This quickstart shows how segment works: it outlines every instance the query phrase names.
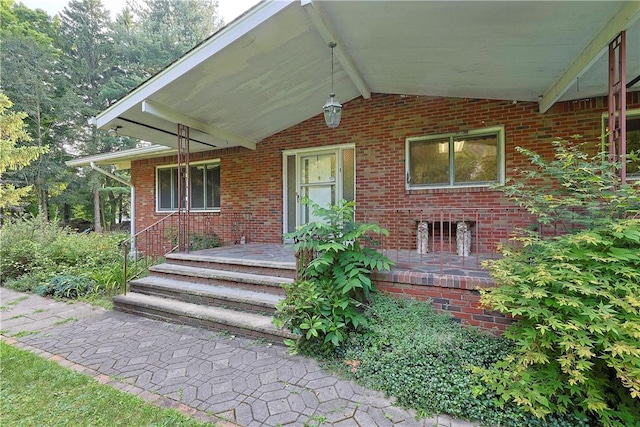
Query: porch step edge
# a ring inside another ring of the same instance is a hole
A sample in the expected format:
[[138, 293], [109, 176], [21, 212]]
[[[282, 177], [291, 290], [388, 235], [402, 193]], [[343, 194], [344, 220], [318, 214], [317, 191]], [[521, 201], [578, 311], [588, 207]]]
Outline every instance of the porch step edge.
[[277, 287], [279, 288], [281, 284], [288, 283], [293, 283], [294, 279], [283, 277], [269, 276], [258, 274], [221, 270], [177, 264], [169, 264], [168, 263], [155, 265], [148, 268], [150, 272], [157, 273], [171, 274], [189, 277], [190, 276], [205, 279], [223, 280], [231, 282]]
[[132, 287], [139, 286], [147, 288], [158, 288], [164, 290], [185, 293], [196, 296], [212, 298], [233, 302], [237, 302], [257, 306], [268, 308], [274, 308], [278, 302], [284, 299], [284, 297], [270, 293], [253, 291], [241, 288], [235, 288], [218, 285], [210, 285], [155, 276], [149, 276], [144, 278], [136, 279], [130, 282]]
[[138, 307], [143, 310], [147, 309], [159, 311], [177, 316], [211, 322], [221, 325], [243, 330], [254, 331], [265, 335], [282, 338], [297, 339], [296, 335], [287, 330], [276, 328], [272, 323], [272, 317], [253, 313], [243, 312], [212, 306], [205, 306], [159, 297], [131, 292], [125, 295], [113, 296], [114, 308], [118, 309], [119, 304]]
[[248, 267], [256, 267], [277, 269], [286, 270], [296, 270], [296, 262], [285, 262], [261, 260], [221, 257], [212, 256], [189, 253], [170, 253], [164, 257], [169, 260], [190, 261], [237, 265]]

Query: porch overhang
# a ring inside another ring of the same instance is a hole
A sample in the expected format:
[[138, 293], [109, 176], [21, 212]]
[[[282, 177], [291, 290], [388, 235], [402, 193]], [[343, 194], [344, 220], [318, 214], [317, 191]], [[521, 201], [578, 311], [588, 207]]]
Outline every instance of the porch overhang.
[[[381, 93], [539, 102], [541, 112], [545, 112], [556, 102], [606, 95], [608, 66], [605, 51], [609, 42], [622, 30], [627, 30], [627, 82], [640, 75], [640, 1], [559, 1], [555, 2], [495, 1], [341, 1], [280, 0], [261, 2], [97, 116], [94, 123], [101, 129], [118, 128], [118, 133], [169, 147], [177, 147], [177, 123], [190, 126], [191, 152], [231, 147], [253, 148], [263, 139], [319, 114], [331, 86], [331, 57], [327, 41], [336, 41], [335, 93], [342, 104], [357, 97], [369, 98], [372, 93]], [[640, 91], [640, 82], [627, 89]]]
[[131, 169], [131, 161], [160, 157], [176, 155], [177, 151], [176, 149], [160, 145], [153, 145], [149, 146], [89, 156], [66, 161], [65, 164], [70, 167], [84, 167], [93, 165], [106, 166], [114, 165], [117, 169], [122, 170]]

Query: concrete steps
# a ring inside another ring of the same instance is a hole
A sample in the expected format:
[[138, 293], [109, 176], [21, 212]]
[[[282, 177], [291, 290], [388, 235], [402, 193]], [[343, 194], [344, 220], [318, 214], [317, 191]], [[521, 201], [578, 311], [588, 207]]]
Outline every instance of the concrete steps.
[[295, 275], [295, 263], [213, 257], [199, 254], [168, 254], [165, 263], [149, 268], [149, 276], [131, 281], [128, 294], [114, 297], [114, 309], [155, 319], [211, 329], [281, 343], [284, 338], [297, 338], [288, 331], [276, 328], [272, 323], [276, 305], [285, 295], [281, 285], [285, 283], [292, 283]]
[[289, 338], [295, 339], [297, 337], [288, 331], [277, 328], [272, 324], [272, 317], [270, 316], [238, 311], [214, 306], [207, 306], [179, 301], [161, 297], [130, 292], [126, 295], [114, 296], [114, 308], [123, 312], [139, 315], [158, 320], [198, 327], [203, 327], [215, 331], [222, 331], [234, 334], [271, 341], [280, 344], [284, 338]]

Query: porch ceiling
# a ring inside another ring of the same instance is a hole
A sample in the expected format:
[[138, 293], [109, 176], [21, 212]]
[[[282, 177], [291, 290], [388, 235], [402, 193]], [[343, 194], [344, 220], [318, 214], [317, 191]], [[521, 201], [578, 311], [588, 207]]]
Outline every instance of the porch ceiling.
[[[254, 148], [256, 142], [319, 114], [331, 88], [331, 54], [326, 42], [336, 40], [335, 91], [342, 104], [357, 97], [378, 93], [532, 101], [540, 101], [543, 111], [557, 100], [577, 99], [607, 94], [607, 57], [603, 54], [609, 42], [620, 30], [627, 29], [627, 81], [640, 76], [640, 2], [599, 1], [469, 1], [341, 1], [281, 0], [259, 4], [96, 117], [97, 126], [104, 129], [120, 126], [118, 133], [172, 147], [176, 146], [176, 122], [190, 125], [191, 152], [236, 146]], [[630, 90], [640, 90], [640, 83], [636, 83]]]

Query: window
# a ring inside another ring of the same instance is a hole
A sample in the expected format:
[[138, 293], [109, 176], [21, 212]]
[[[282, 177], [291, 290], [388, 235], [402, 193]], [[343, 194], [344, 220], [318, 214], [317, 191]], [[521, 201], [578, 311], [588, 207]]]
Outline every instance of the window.
[[[640, 154], [640, 109], [628, 110], [626, 113], [626, 153], [636, 152], [636, 153]], [[637, 160], [632, 162], [630, 160], [626, 165], [626, 173], [628, 179], [640, 179], [640, 161]], [[603, 116], [603, 139], [606, 149], [608, 125], [608, 117], [605, 113]]]
[[[216, 210], [220, 208], [220, 171], [219, 162], [211, 162], [190, 165], [190, 171], [189, 175], [190, 183], [190, 210]], [[156, 181], [157, 211], [172, 211], [178, 209], [178, 170], [177, 166], [157, 168]]]
[[504, 169], [503, 165], [504, 151], [504, 128], [496, 127], [460, 134], [452, 134], [409, 138], [406, 143], [407, 149], [406, 172], [407, 188], [443, 187], [450, 186], [484, 186], [504, 181]]

